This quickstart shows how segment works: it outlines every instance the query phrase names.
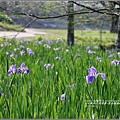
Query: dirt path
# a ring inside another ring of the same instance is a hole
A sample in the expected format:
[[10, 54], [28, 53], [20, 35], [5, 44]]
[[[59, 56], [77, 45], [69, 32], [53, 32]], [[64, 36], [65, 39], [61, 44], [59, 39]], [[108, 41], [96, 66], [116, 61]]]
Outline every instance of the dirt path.
[[[37, 35], [44, 34], [49, 34], [45, 32], [39, 32], [38, 30], [34, 29], [25, 29], [26, 32], [20, 32], [17, 36], [16, 38], [21, 38], [34, 37]], [[0, 31], [0, 37], [11, 38], [12, 38], [19, 32], [5, 31]]]

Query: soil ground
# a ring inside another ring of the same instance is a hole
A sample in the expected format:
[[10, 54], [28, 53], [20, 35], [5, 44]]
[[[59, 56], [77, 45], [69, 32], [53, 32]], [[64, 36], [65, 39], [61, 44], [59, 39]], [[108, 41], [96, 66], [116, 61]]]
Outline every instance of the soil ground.
[[45, 32], [41, 32], [35, 29], [25, 29], [26, 32], [21, 32], [18, 34], [18, 32], [13, 32], [15, 31], [11, 32], [13, 31], [0, 31], [0, 37], [7, 38], [13, 38], [17, 33], [18, 35], [15, 37], [17, 38], [21, 38], [34, 37], [37, 35], [44, 34], [48, 34]]

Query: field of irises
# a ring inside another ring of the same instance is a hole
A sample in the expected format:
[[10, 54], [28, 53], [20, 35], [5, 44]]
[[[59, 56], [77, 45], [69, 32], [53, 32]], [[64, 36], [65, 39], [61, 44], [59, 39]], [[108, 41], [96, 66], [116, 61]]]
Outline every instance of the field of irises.
[[95, 43], [91, 45], [84, 45], [76, 44], [73, 46], [67, 46], [65, 42], [60, 39], [54, 40], [43, 40], [29, 41], [27, 40], [12, 42], [9, 45], [7, 40], [0, 43], [0, 93], [0, 118], [40, 118], [38, 119], [47, 118], [57, 118], [55, 119], [62, 118], [93, 118], [120, 118], [120, 60], [120, 52], [113, 49], [111, 50], [106, 50], [102, 51]]

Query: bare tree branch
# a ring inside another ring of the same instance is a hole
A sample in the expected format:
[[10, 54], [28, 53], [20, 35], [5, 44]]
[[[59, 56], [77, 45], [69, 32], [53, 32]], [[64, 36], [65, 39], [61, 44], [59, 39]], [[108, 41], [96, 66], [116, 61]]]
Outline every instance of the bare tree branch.
[[[0, 9], [4, 10], [18, 15], [23, 15], [28, 17], [33, 17], [38, 19], [53, 19], [53, 18], [61, 18], [62, 17], [68, 16], [68, 14], [63, 14], [63, 15], [56, 15], [56, 16], [37, 16], [32, 14], [24, 13], [23, 12], [14, 11], [6, 9], [0, 6]], [[78, 11], [76, 12], [76, 11], [74, 11], [74, 15], [76, 15], [76, 14], [86, 14], [86, 13], [93, 13], [93, 12], [98, 12], [99, 13], [105, 14], [105, 11], [104, 10], [106, 10], [106, 9], [98, 9], [98, 10], [95, 10], [95, 9], [79, 4], [73, 1], [75, 4], [77, 4], [77, 5], [84, 7], [92, 11], [80, 11], [79, 12]], [[115, 14], [115, 13], [106, 13], [106, 14], [108, 14], [108, 15], [117, 15], [118, 16], [118, 14]], [[71, 14], [73, 14], [72, 12]], [[102, 12], [103, 11], [103, 12]]]
[[119, 4], [120, 0], [119, 2], [117, 1], [108, 1], [115, 4], [116, 4], [120, 6], [120, 2]]
[[[95, 9], [88, 6], [86, 6], [82, 4], [80, 4], [74, 1], [72, 1], [73, 3], [79, 6], [83, 7], [92, 11], [95, 12], [103, 14], [112, 15], [114, 15], [118, 16], [120, 14], [118, 14], [114, 12], [115, 13], [111, 12], [113, 13], [108, 12], [109, 10], [111, 9], [107, 9], [107, 8], [103, 10], [107, 10], [102, 12], [101, 9]], [[106, 11], [107, 11], [107, 12], [106, 12]]]

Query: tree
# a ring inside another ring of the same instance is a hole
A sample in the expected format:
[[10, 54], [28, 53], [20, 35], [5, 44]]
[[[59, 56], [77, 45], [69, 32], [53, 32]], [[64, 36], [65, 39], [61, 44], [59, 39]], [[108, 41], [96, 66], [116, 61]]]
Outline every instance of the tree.
[[113, 33], [117, 33], [118, 31], [118, 16], [112, 16], [111, 19], [111, 27], [110, 32]]
[[74, 45], [74, 3], [72, 1], [68, 1], [68, 21], [67, 19], [68, 23], [68, 28], [67, 41], [68, 45]]
[[[113, 33], [117, 33], [118, 31], [118, 21], [119, 17], [114, 15], [111, 17], [111, 27], [110, 32]], [[114, 9], [116, 5], [116, 3], [111, 3], [111, 7]]]
[[120, 15], [119, 13], [118, 20], [118, 37], [116, 41], [116, 44], [117, 48], [120, 48]]
[[[118, 31], [118, 16], [114, 15], [112, 16], [111, 17], [111, 25], [110, 32], [113, 33], [117, 33]], [[109, 1], [109, 2], [106, 6], [106, 2], [104, 1], [99, 2], [105, 7], [107, 7], [109, 5], [111, 9], [115, 9], [116, 5], [120, 6], [117, 4], [119, 2], [113, 2]]]
[[114, 3], [118, 5], [119, 5], [119, 7], [117, 8], [113, 8], [115, 9], [110, 8], [109, 4], [108, 3], [106, 7], [106, 4], [104, 7], [106, 8], [98, 8], [100, 9], [96, 8], [95, 8], [81, 4], [78, 3], [73, 1], [73, 3], [77, 5], [85, 8], [90, 10], [94, 12], [99, 12], [97, 13], [104, 14], [118, 17], [118, 24], [117, 29], [118, 27], [118, 33], [117, 31], [118, 35], [116, 42], [116, 47], [119, 48], [120, 48], [120, 8], [120, 3], [115, 1], [111, 1], [109, 2]]

